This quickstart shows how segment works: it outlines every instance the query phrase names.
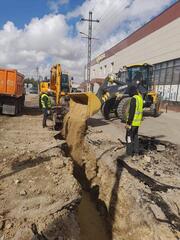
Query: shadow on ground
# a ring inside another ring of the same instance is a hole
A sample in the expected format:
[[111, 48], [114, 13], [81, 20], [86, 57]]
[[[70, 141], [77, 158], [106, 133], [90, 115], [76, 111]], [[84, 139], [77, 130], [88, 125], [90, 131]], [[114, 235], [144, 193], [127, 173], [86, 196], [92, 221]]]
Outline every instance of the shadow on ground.
[[39, 107], [33, 107], [25, 106], [23, 111], [22, 115], [31, 115], [32, 116], [41, 115], [42, 113]]
[[87, 121], [88, 126], [95, 127], [97, 127], [107, 125], [109, 124], [107, 120], [106, 122], [105, 120], [101, 118], [102, 119], [98, 118], [89, 118]]
[[0, 175], [0, 180], [4, 179], [13, 175], [14, 174], [15, 174], [28, 168], [32, 168], [45, 162], [50, 161], [51, 157], [47, 156], [48, 157], [38, 157], [35, 159], [28, 158], [28, 159], [21, 161], [14, 161], [11, 166], [11, 169], [14, 171], [5, 174], [1, 176]]

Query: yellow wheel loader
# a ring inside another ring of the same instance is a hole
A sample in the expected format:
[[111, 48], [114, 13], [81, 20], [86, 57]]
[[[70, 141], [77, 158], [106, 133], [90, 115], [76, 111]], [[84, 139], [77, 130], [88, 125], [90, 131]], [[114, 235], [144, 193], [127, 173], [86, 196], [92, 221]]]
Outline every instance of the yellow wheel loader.
[[117, 106], [116, 111], [116, 115], [123, 121], [125, 121], [127, 108], [129, 100], [129, 91], [128, 93], [129, 86], [135, 85], [143, 97], [144, 103], [144, 110], [150, 110], [152, 115], [155, 117], [159, 116], [160, 104], [160, 97], [155, 88], [154, 82], [152, 78], [153, 74], [153, 66], [149, 64], [145, 63], [143, 64], [138, 64], [126, 66], [124, 67], [126, 71], [126, 83], [127, 87], [124, 91], [119, 93], [119, 97], [117, 93], [116, 102]]
[[122, 121], [126, 121], [126, 115], [128, 104], [130, 99], [129, 94], [129, 87], [133, 85], [137, 87], [138, 91], [142, 94], [144, 101], [144, 109], [150, 109], [154, 117], [159, 116], [160, 97], [155, 90], [154, 83], [152, 79], [153, 69], [152, 65], [145, 63], [143, 64], [137, 64], [124, 67], [124, 73], [126, 76], [125, 81], [121, 81], [121, 72], [115, 75], [109, 75], [104, 81], [104, 82], [97, 92], [97, 95], [91, 92], [77, 93], [70, 94], [70, 102], [71, 108], [76, 103], [87, 105], [87, 113], [90, 117], [101, 109], [101, 111], [105, 119], [109, 119], [111, 113], [114, 113], [116, 117], [120, 118]]

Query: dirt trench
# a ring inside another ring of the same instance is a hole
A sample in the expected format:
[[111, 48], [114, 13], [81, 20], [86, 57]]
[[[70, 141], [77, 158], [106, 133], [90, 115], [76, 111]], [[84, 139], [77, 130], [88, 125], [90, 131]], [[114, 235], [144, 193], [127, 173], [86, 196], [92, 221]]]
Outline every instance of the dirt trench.
[[69, 147], [70, 154], [74, 161], [74, 175], [85, 189], [89, 191], [93, 197], [99, 211], [106, 224], [107, 239], [114, 240], [170, 240], [175, 240], [180, 239], [180, 194], [179, 157], [179, 147], [173, 144], [146, 137], [141, 137], [141, 146], [143, 150], [143, 155], [136, 158], [127, 158], [125, 152], [124, 144], [118, 141], [104, 131], [98, 131], [92, 127], [87, 127], [86, 106], [78, 105], [70, 112], [66, 115], [64, 127], [62, 133], [66, 140]]

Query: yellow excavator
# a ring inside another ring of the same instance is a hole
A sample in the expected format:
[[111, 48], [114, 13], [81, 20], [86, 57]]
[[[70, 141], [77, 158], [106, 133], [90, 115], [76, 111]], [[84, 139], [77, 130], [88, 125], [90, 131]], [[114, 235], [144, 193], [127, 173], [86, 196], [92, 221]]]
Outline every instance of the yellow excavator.
[[87, 117], [89, 117], [93, 115], [100, 109], [101, 105], [100, 101], [99, 100], [94, 93], [90, 92], [81, 93], [77, 92], [78, 93], [72, 93], [72, 79], [74, 78], [70, 78], [69, 74], [67, 73], [62, 72], [61, 64], [57, 64], [51, 67], [50, 82], [42, 82], [40, 85], [40, 92], [46, 92], [49, 90], [51, 94], [52, 107], [53, 117], [53, 124], [55, 129], [59, 129], [62, 127], [65, 114], [69, 111], [69, 108], [73, 108], [76, 103], [81, 103], [79, 104], [87, 105]]
[[[74, 93], [70, 90], [72, 90], [71, 84], [71, 80], [68, 75], [69, 74], [62, 73], [61, 65], [57, 64], [51, 68], [50, 89], [54, 92], [55, 100], [55, 105], [56, 109], [55, 114], [56, 124], [59, 122], [61, 124], [65, 113], [70, 109], [68, 108], [73, 108], [76, 103], [87, 105], [87, 116], [89, 117], [93, 115], [97, 112], [98, 112], [101, 107], [101, 103], [97, 96], [94, 93], [90, 92], [83, 92], [85, 93], [77, 92]], [[59, 119], [60, 121], [57, 120]]]
[[51, 67], [50, 74], [50, 81], [48, 82], [41, 82], [39, 87], [40, 89], [40, 97], [43, 92], [49, 92], [51, 98], [52, 106], [52, 118], [54, 122], [54, 128], [58, 128], [60, 124], [61, 126], [62, 124], [64, 115], [65, 115], [68, 110], [68, 96], [71, 91], [71, 80], [68, 73], [66, 73], [62, 72], [61, 66], [60, 64], [56, 64]]

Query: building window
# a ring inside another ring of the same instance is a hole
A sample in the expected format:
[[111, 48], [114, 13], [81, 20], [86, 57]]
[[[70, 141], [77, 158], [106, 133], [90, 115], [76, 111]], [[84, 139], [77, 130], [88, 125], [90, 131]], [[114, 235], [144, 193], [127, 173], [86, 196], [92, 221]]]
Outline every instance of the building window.
[[111, 73], [113, 73], [113, 72], [114, 68], [113, 70], [114, 66], [114, 62], [112, 62], [111, 65]]
[[168, 67], [173, 67], [174, 61], [172, 60], [173, 61], [168, 61]]
[[155, 70], [160, 69], [160, 64], [156, 64], [155, 66]]
[[106, 75], [106, 71], [107, 65], [104, 65], [104, 75]]
[[166, 78], [166, 84], [169, 85], [171, 84], [173, 75], [173, 67], [169, 67], [168, 69], [167, 67]]
[[161, 85], [165, 83], [166, 69], [161, 69], [160, 75], [160, 79], [159, 84], [161, 84]]
[[162, 64], [161, 62], [161, 68], [166, 68], [167, 66], [167, 62], [163, 62]]
[[176, 67], [178, 65], [180, 65], [180, 59], [176, 59], [175, 62]]
[[160, 70], [158, 69], [154, 71], [154, 83], [157, 84], [159, 83]]
[[174, 69], [173, 80], [173, 84], [180, 84], [180, 64], [179, 66], [175, 66]]
[[102, 65], [100, 68], [100, 76], [101, 78], [103, 74], [102, 69]]

